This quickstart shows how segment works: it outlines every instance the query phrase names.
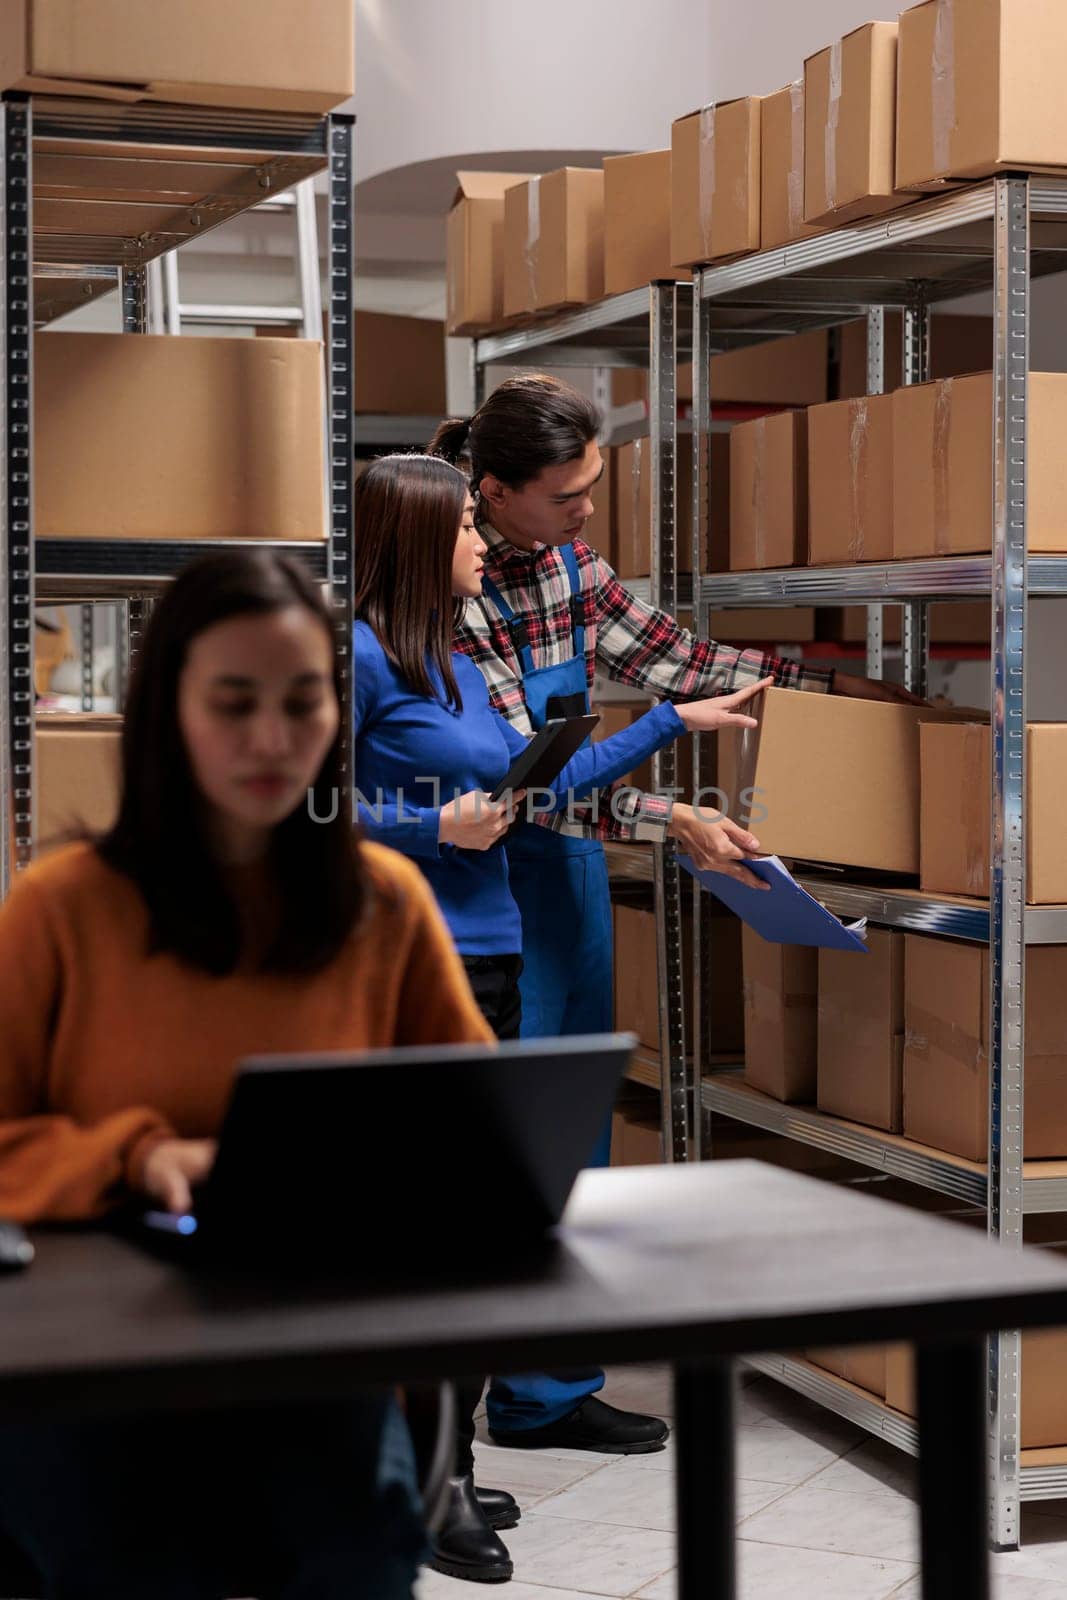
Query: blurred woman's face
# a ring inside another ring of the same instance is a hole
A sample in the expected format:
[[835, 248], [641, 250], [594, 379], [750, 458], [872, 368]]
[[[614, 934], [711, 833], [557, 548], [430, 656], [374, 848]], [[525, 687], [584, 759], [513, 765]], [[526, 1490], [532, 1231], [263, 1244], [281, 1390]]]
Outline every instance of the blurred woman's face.
[[339, 729], [339, 709], [333, 681], [333, 642], [321, 619], [298, 603], [272, 613], [228, 619], [205, 630], [191, 644], [179, 682], [179, 723], [195, 781], [214, 815], [223, 849], [237, 856], [303, 804]]
[[482, 563], [487, 547], [474, 525], [474, 501], [468, 494], [462, 520], [457, 535], [453, 558], [452, 575], [452, 593], [455, 598], [471, 598], [479, 596], [482, 591]]

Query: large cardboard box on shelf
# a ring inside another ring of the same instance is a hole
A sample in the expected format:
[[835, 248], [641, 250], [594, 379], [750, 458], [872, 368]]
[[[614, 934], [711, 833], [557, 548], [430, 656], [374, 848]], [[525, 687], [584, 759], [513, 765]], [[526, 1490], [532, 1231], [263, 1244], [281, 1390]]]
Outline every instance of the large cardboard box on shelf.
[[807, 410], [809, 526], [809, 560], [812, 565], [890, 560], [892, 553], [892, 493], [893, 487], [892, 396], [882, 395], [833, 402]]
[[604, 174], [602, 169], [563, 167], [540, 177], [534, 176], [510, 188], [505, 195], [504, 262], [504, 311], [506, 318], [595, 302], [604, 296]]
[[[650, 450], [648, 440], [640, 439], [617, 448], [614, 453], [615, 558], [618, 577], [625, 579], [649, 576], [651, 571], [651, 520], [652, 514]], [[692, 495], [691, 456], [688, 439], [682, 438], [677, 459], [676, 486], [677, 571], [692, 571]]]
[[[615, 1028], [635, 1033], [647, 1053], [659, 1051], [659, 991], [654, 913], [618, 903], [614, 907]], [[715, 916], [711, 920], [710, 949], [706, 952], [710, 975], [715, 1051], [741, 1053], [744, 1039], [740, 925], [735, 918]], [[692, 963], [689, 918], [683, 922], [683, 967], [686, 1009], [690, 1004]]]
[[750, 824], [765, 851], [800, 859], [864, 867], [907, 875], [919, 873], [920, 723], [925, 720], [963, 720], [963, 714], [948, 709], [887, 704], [831, 695], [771, 688], [759, 698], [759, 726], [742, 734], [738, 781], [741, 800], [751, 791], [750, 803], [734, 802], [734, 819]]
[[49, 331], [36, 336], [34, 385], [36, 522], [38, 535], [64, 537], [321, 539], [324, 535], [322, 396], [322, 351], [319, 341], [116, 335]]
[[[894, 515], [893, 553], [896, 558], [989, 553], [992, 548], [993, 508], [993, 374], [980, 373], [897, 389], [893, 395]], [[1067, 423], [1067, 373], [1030, 372], [1028, 388], [1028, 439], [1027, 535], [1030, 552], [1067, 553], [1067, 455], [1062, 446]]]
[[817, 1366], [881, 1399], [886, 1399], [888, 1383], [888, 1362], [890, 1347], [882, 1345], [847, 1347], [821, 1347], [804, 1352], [807, 1359]]
[[[935, 309], [930, 313], [929, 336], [929, 376], [931, 380], [965, 375], [990, 369], [992, 360], [993, 323], [992, 317], [942, 312]], [[848, 322], [840, 327], [838, 345], [837, 398], [861, 397], [867, 393], [867, 323], [863, 320]], [[884, 390], [888, 393], [903, 385], [903, 329], [901, 313], [890, 310], [885, 314], [884, 361]]]
[[662, 1163], [664, 1159], [660, 1119], [637, 1107], [621, 1106], [614, 1111], [612, 1121], [611, 1162], [612, 1166], [630, 1166]]
[[457, 172], [457, 189], [446, 221], [446, 330], [449, 335], [475, 335], [498, 328], [504, 320], [504, 212], [506, 191], [524, 180], [521, 173]]
[[[928, 724], [920, 730], [921, 776], [921, 888], [927, 893], [989, 897], [991, 761], [990, 727], [979, 724]], [[1027, 730], [1026, 841], [1026, 901], [1031, 904], [1067, 903], [1067, 836], [1063, 824], [1064, 797], [1067, 792], [1067, 723], [1031, 723]]]
[[432, 319], [359, 311], [354, 316], [355, 365], [354, 410], [370, 414], [444, 416], [447, 408], [445, 371], [446, 355], [444, 323]]
[[120, 744], [123, 719], [118, 715], [39, 713], [36, 719], [36, 777], [38, 800], [37, 831], [37, 854], [43, 854], [75, 839], [104, 832], [116, 819], [120, 794]]
[[765, 647], [780, 644], [813, 642], [816, 637], [816, 610], [810, 607], [735, 608], [710, 611], [709, 632], [711, 638], [736, 645]]
[[673, 122], [671, 134], [671, 257], [676, 266], [687, 267], [750, 253], [760, 248], [760, 100], [754, 96], [706, 106]]
[[354, 94], [354, 0], [215, 0], [169, 0], [164, 10], [140, 0], [5, 0], [0, 10], [0, 88], [126, 101], [155, 100], [240, 108], [263, 108], [297, 112], [326, 112]]
[[[988, 1140], [989, 1062], [988, 1033], [989, 947], [908, 934], [905, 959], [904, 1133], [907, 1137], [976, 1162], [986, 1160]], [[1067, 1158], [1067, 1014], [1062, 1003], [1067, 981], [1067, 946], [1036, 945], [1027, 947], [1025, 964], [1024, 1085], [1025, 1103], [1024, 1154], [1027, 1159]]]
[[[1019, 1405], [1019, 1447], [1024, 1450], [1067, 1447], [1067, 1328], [1053, 1329], [1024, 1330], [1021, 1337]], [[913, 1346], [895, 1344], [887, 1351], [885, 1399], [892, 1408], [909, 1416], [917, 1416]], [[1061, 1244], [1053, 1247], [1057, 1255], [1067, 1256], [1067, 1247]]]
[[1061, 0], [930, 0], [900, 15], [896, 179], [900, 189], [936, 189], [946, 180], [974, 179], [1001, 170], [1057, 170], [1067, 166], [1067, 131], [1062, 108], [1064, 76], [1067, 71], [1067, 20]]
[[789, 1103], [814, 1103], [817, 1091], [817, 1033], [818, 951], [813, 948], [769, 943], [745, 924], [742, 929], [742, 963], [743, 967], [745, 1082], [779, 1101]]
[[904, 936], [893, 931], [871, 928], [867, 936], [867, 954], [826, 949], [819, 952], [818, 1007], [818, 1106], [823, 1112], [890, 1132], [902, 1131], [902, 1066], [904, 1035]]
[[[724, 404], [802, 406], [820, 403], [828, 399], [829, 343], [827, 330], [816, 330], [712, 356], [710, 390], [715, 406]], [[617, 369], [613, 374], [613, 403], [618, 406], [637, 400], [648, 401], [648, 373], [641, 369]], [[692, 399], [692, 367], [684, 364], [678, 371], [678, 399]]]
[[605, 294], [611, 295], [642, 287], [655, 280], [677, 277], [671, 263], [670, 232], [671, 187], [671, 151], [667, 149], [604, 158], [604, 260]]
[[837, 226], [896, 208], [908, 198], [895, 192], [895, 123], [897, 23], [873, 22], [861, 26], [805, 61], [805, 222]]
[[804, 565], [807, 559], [807, 443], [806, 412], [787, 411], [735, 425], [730, 436], [731, 501], [730, 506], [730, 568], [734, 571]]
[[801, 78], [761, 100], [760, 248], [764, 251], [814, 236], [823, 230], [804, 221], [804, 82]]
[[[930, 643], [934, 645], [970, 645], [988, 647], [991, 634], [991, 614], [989, 601], [934, 602], [928, 607]], [[867, 630], [867, 612], [864, 606], [851, 606], [840, 608], [821, 608], [818, 614], [820, 619], [819, 637], [838, 643], [865, 643]], [[883, 638], [886, 643], [899, 644], [901, 639], [900, 607], [888, 606], [883, 611]]]

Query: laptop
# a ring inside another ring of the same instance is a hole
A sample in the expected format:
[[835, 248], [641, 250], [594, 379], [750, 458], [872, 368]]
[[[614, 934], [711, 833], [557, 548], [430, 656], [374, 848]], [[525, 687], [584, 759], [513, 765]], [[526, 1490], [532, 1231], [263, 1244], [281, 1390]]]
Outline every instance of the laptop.
[[297, 1267], [311, 1261], [344, 1271], [397, 1260], [434, 1267], [531, 1249], [544, 1242], [561, 1216], [579, 1170], [588, 1164], [637, 1041], [630, 1035], [592, 1035], [497, 1044], [402, 1048], [377, 1052], [263, 1056], [245, 1059], [238, 1067], [214, 1166], [185, 1217], [150, 1211], [141, 1219], [142, 1231], [180, 1257], [256, 1261]]

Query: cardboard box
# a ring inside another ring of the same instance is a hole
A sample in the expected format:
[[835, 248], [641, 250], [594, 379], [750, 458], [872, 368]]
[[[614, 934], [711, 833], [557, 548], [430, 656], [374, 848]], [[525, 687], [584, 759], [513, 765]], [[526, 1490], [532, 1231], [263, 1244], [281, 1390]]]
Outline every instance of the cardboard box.
[[762, 646], [798, 642], [813, 642], [816, 637], [816, 610], [809, 607], [784, 607], [780, 608], [742, 608], [711, 611], [709, 618], [709, 634], [714, 639], [735, 644]]
[[[623, 579], [649, 576], [651, 572], [651, 469], [648, 440], [639, 439], [614, 450], [615, 557], [617, 575]], [[690, 441], [684, 438], [679, 441], [676, 479], [677, 569], [680, 573], [692, 571], [692, 489]]]
[[521, 173], [457, 172], [457, 190], [446, 223], [447, 333], [451, 335], [471, 335], [493, 330], [504, 321], [504, 212], [506, 191], [524, 180]]
[[[614, 907], [615, 1029], [636, 1034], [647, 1054], [659, 1052], [659, 991], [654, 913], [617, 903]], [[740, 1055], [744, 1039], [744, 1020], [742, 1004], [741, 925], [734, 917], [718, 916], [711, 919], [711, 947], [707, 954], [711, 976], [711, 998], [715, 1051]], [[683, 919], [683, 972], [687, 1016], [690, 1010], [692, 965], [691, 926], [689, 917]]]
[[1067, 22], [1061, 0], [931, 0], [900, 15], [896, 182], [900, 189], [935, 189], [947, 179], [967, 180], [1004, 170], [1056, 170], [1067, 166], [1067, 131], [1062, 108], [1064, 75], [1067, 70]]
[[802, 78], [761, 100], [760, 248], [768, 251], [814, 235], [823, 230], [804, 221], [804, 84]]
[[607, 296], [649, 285], [652, 280], [676, 278], [671, 252], [671, 153], [669, 149], [604, 158], [604, 286]]
[[809, 560], [812, 565], [890, 560], [893, 548], [892, 490], [893, 486], [892, 395], [883, 395], [838, 401], [810, 408], [807, 414], [809, 515]]
[[614, 1110], [612, 1121], [611, 1166], [630, 1166], [662, 1163], [664, 1159], [661, 1123], [659, 1118], [627, 1106]]
[[319, 341], [280, 339], [63, 333], [49, 331], [36, 336], [34, 382], [36, 522], [38, 535], [64, 537], [322, 539], [325, 533], [322, 351]]
[[[993, 539], [993, 374], [981, 373], [898, 389], [893, 395], [894, 509], [893, 551], [896, 558], [990, 553]], [[1030, 372], [1028, 387], [1028, 470], [1027, 515], [1028, 548], [1032, 552], [1067, 553], [1067, 454], [1062, 447], [1067, 421], [1067, 374]]]
[[[964, 375], [990, 369], [992, 358], [993, 325], [990, 317], [939, 312], [935, 307], [930, 316], [929, 349], [929, 379], [936, 379]], [[865, 321], [853, 321], [839, 327], [836, 398], [858, 397], [867, 394], [867, 326]], [[902, 314], [888, 309], [885, 316], [884, 363], [884, 390], [888, 393], [904, 384]]]
[[36, 720], [36, 769], [38, 804], [37, 827], [37, 855], [41, 855], [77, 839], [102, 833], [114, 823], [118, 810], [121, 787], [120, 743], [123, 718], [118, 715], [39, 713]]
[[919, 724], [925, 720], [963, 720], [959, 712], [850, 699], [842, 696], [772, 688], [760, 695], [759, 727], [743, 732], [738, 778], [741, 794], [752, 789], [751, 805], [740, 805], [734, 819], [750, 823], [766, 852], [807, 860], [844, 864], [903, 874], [919, 873]]
[[895, 192], [895, 122], [897, 23], [882, 22], [867, 23], [806, 60], [804, 74], [805, 100], [805, 222], [838, 225], [894, 209], [906, 199]]
[[[905, 963], [904, 1133], [907, 1137], [976, 1162], [985, 1162], [988, 1148], [989, 1053], [988, 1040], [989, 947], [907, 935]], [[1025, 967], [1026, 1002], [1024, 1032], [1024, 1154], [1026, 1159], [1067, 1158], [1067, 1014], [1062, 1003], [1067, 980], [1067, 946], [1039, 945], [1027, 947]]]
[[747, 925], [742, 926], [743, 987], [745, 1035], [745, 1083], [785, 1103], [814, 1103], [817, 1090], [817, 949], [767, 943]]
[[143, 0], [5, 0], [0, 10], [0, 88], [132, 102], [147, 100], [323, 113], [354, 95], [354, 0], [231, 0], [169, 0], [164, 10]]
[[871, 928], [867, 937], [868, 955], [829, 949], [819, 951], [818, 1006], [818, 1107], [827, 1113], [890, 1132], [901, 1132], [903, 1117], [902, 1063], [904, 1038], [904, 937], [896, 932]]
[[[724, 404], [801, 406], [819, 403], [828, 399], [829, 341], [827, 330], [816, 330], [712, 356], [710, 390], [716, 407]], [[640, 369], [617, 369], [612, 375], [613, 402], [617, 407], [638, 400], [648, 402], [648, 371]], [[692, 367], [687, 364], [678, 369], [678, 399], [692, 399]]]
[[565, 167], [540, 177], [532, 177], [508, 190], [505, 196], [504, 271], [504, 313], [508, 317], [595, 302], [604, 296], [604, 172], [600, 169]]
[[432, 319], [356, 311], [354, 318], [354, 406], [356, 413], [443, 416], [447, 409], [445, 368], [446, 355], [444, 323]]
[[825, 1347], [807, 1350], [804, 1356], [815, 1365], [880, 1398], [885, 1400], [888, 1380], [887, 1365], [887, 1347], [883, 1345], [846, 1347]]
[[[931, 724], [921, 729], [921, 888], [928, 893], [989, 897], [991, 744], [990, 727], [977, 724]], [[1031, 723], [1027, 729], [1026, 838], [1026, 901], [1031, 904], [1059, 904], [1067, 901], [1067, 837], [1063, 825], [1063, 803], [1067, 788], [1067, 723]]]
[[760, 99], [749, 97], [707, 106], [673, 122], [671, 136], [671, 259], [676, 265], [685, 267], [750, 253], [760, 249]]
[[730, 437], [731, 502], [730, 507], [730, 570], [803, 566], [807, 559], [807, 437], [805, 412], [799, 411], [766, 416], [733, 427]]
[[[935, 645], [953, 644], [988, 646], [991, 632], [991, 614], [989, 601], [935, 602], [929, 606], [930, 642]], [[820, 608], [819, 637], [839, 643], [866, 643], [867, 609], [861, 605], [839, 608]], [[883, 642], [898, 644], [901, 639], [900, 607], [889, 605], [883, 611]]]

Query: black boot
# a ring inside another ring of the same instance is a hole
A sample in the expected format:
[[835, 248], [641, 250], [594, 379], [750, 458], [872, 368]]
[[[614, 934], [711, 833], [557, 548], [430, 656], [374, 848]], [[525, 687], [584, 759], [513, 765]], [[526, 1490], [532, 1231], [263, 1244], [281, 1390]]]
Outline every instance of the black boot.
[[622, 1411], [601, 1401], [595, 1396], [590, 1396], [571, 1413], [558, 1421], [537, 1428], [509, 1431], [490, 1429], [490, 1437], [494, 1443], [511, 1448], [548, 1449], [563, 1447], [600, 1453], [625, 1455], [657, 1452], [664, 1449], [669, 1433], [667, 1425], [660, 1419], [642, 1414]]
[[450, 1479], [448, 1506], [443, 1524], [432, 1539], [431, 1567], [448, 1576], [474, 1582], [502, 1582], [512, 1579], [513, 1564], [508, 1551], [488, 1522], [476, 1495], [472, 1475]]
[[506, 1491], [475, 1486], [476, 1497], [490, 1527], [496, 1530], [505, 1530], [515, 1527], [521, 1519], [521, 1511], [514, 1497]]

